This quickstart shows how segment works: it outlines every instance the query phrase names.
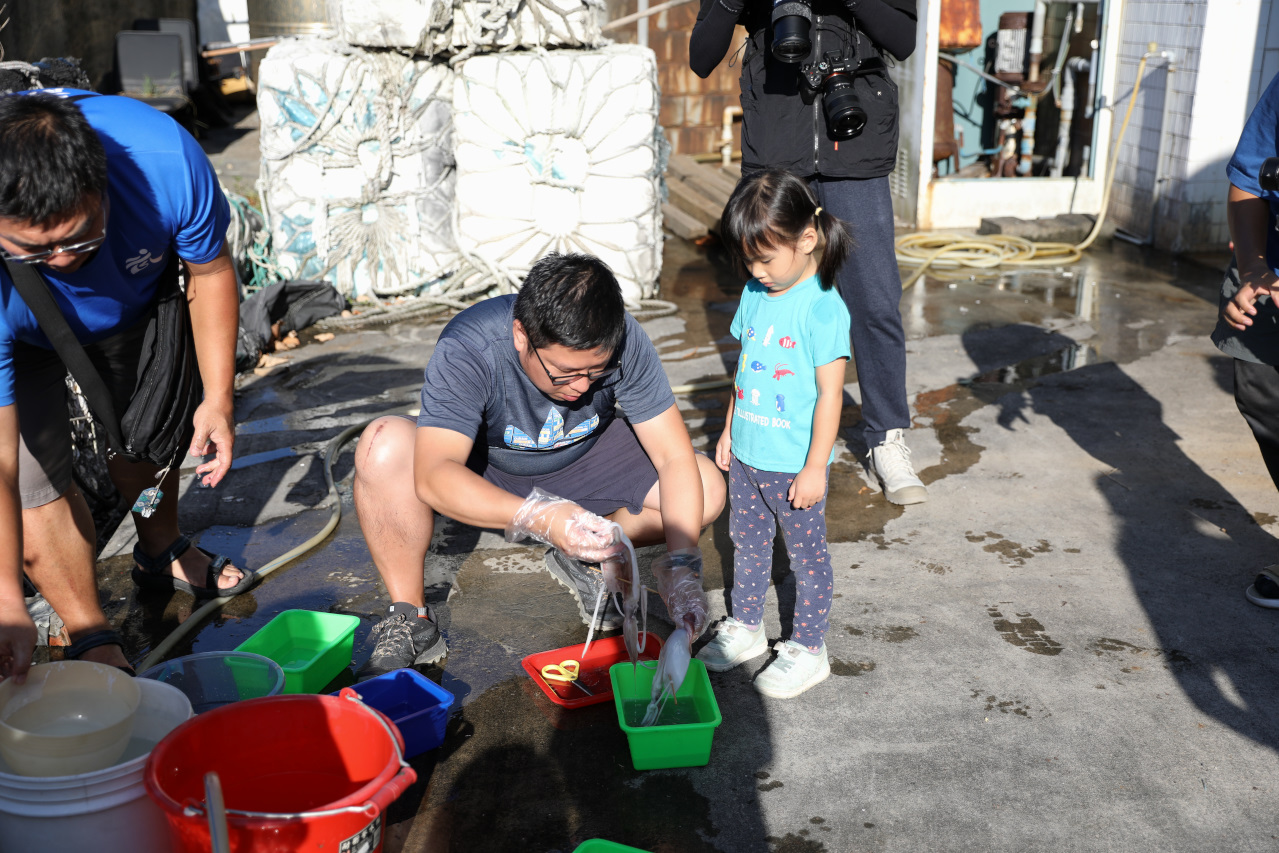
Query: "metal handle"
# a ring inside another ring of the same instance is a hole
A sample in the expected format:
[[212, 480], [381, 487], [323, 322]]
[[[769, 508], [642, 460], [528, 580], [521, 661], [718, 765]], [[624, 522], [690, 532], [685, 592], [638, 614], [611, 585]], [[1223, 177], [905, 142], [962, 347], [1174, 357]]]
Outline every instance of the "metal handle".
[[204, 782], [206, 801], [208, 808], [208, 819], [210, 834], [211, 846], [213, 853], [230, 853], [228, 828], [224, 803], [219, 777], [216, 772], [210, 771], [204, 775]]

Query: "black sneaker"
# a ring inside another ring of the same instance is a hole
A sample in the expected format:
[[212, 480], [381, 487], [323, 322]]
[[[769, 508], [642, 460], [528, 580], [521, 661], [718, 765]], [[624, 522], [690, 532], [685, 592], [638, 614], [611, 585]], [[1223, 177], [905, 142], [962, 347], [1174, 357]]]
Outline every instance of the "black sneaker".
[[[603, 577], [597, 564], [587, 565], [565, 555], [557, 549], [549, 548], [545, 555], [545, 563], [551, 575], [570, 591], [576, 600], [583, 624], [590, 626], [599, 591], [603, 586]], [[612, 595], [607, 595], [600, 607], [600, 614], [596, 626], [597, 630], [609, 631], [618, 629], [622, 623], [622, 614], [618, 612]]]
[[376, 644], [369, 660], [360, 670], [360, 678], [371, 677], [418, 664], [431, 664], [447, 656], [447, 644], [436, 623], [434, 611], [429, 607], [419, 608], [407, 603], [398, 602], [391, 605], [388, 616], [374, 626], [369, 638]]

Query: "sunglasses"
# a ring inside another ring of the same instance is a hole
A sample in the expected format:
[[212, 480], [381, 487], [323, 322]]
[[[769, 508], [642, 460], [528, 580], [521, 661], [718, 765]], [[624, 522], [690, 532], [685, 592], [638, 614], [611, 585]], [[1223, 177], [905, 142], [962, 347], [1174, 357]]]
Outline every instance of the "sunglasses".
[[620, 368], [620, 363], [616, 363], [610, 366], [594, 371], [557, 376], [551, 373], [535, 348], [530, 347], [553, 386], [559, 387], [566, 386], [579, 379], [585, 378], [593, 383], [616, 373]]
[[0, 249], [0, 257], [12, 262], [26, 264], [39, 263], [59, 255], [77, 255], [89, 253], [99, 248], [105, 241], [107, 234], [107, 206], [104, 198], [103, 204], [98, 215], [102, 216], [103, 220], [102, 231], [97, 237], [72, 244], [57, 245], [49, 249], [31, 253], [17, 254]]

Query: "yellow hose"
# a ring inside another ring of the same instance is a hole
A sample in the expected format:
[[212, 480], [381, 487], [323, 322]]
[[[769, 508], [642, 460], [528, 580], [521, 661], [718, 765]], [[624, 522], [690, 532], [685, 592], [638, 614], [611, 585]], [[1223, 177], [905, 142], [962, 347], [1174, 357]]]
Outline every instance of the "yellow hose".
[[1081, 259], [1083, 252], [1095, 241], [1101, 230], [1109, 204], [1120, 148], [1135, 105], [1147, 59], [1157, 47], [1152, 43], [1141, 58], [1126, 113], [1108, 163], [1101, 207], [1091, 231], [1083, 241], [1077, 244], [1054, 242], [1037, 242], [1006, 235], [966, 235], [947, 233], [910, 234], [898, 238], [895, 243], [898, 264], [919, 266], [903, 283], [903, 288], [910, 286], [929, 269], [984, 268], [1003, 266], [1041, 266], [1071, 264]]

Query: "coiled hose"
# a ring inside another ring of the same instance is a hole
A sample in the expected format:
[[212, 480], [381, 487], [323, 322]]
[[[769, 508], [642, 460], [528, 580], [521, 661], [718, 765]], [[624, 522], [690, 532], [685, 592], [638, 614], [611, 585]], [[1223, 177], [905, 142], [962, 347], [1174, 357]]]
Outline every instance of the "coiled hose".
[[1103, 225], [1110, 200], [1120, 150], [1136, 101], [1147, 60], [1155, 52], [1156, 46], [1152, 42], [1140, 60], [1126, 113], [1108, 163], [1101, 207], [1092, 229], [1085, 239], [1077, 244], [1054, 242], [1037, 243], [1022, 238], [1005, 235], [982, 235], [972, 236], [949, 233], [933, 233], [904, 235], [895, 241], [898, 264], [917, 265], [917, 269], [903, 283], [903, 289], [914, 283], [931, 267], [953, 269], [962, 267], [987, 268], [1002, 266], [1044, 266], [1076, 263], [1097, 238]]

